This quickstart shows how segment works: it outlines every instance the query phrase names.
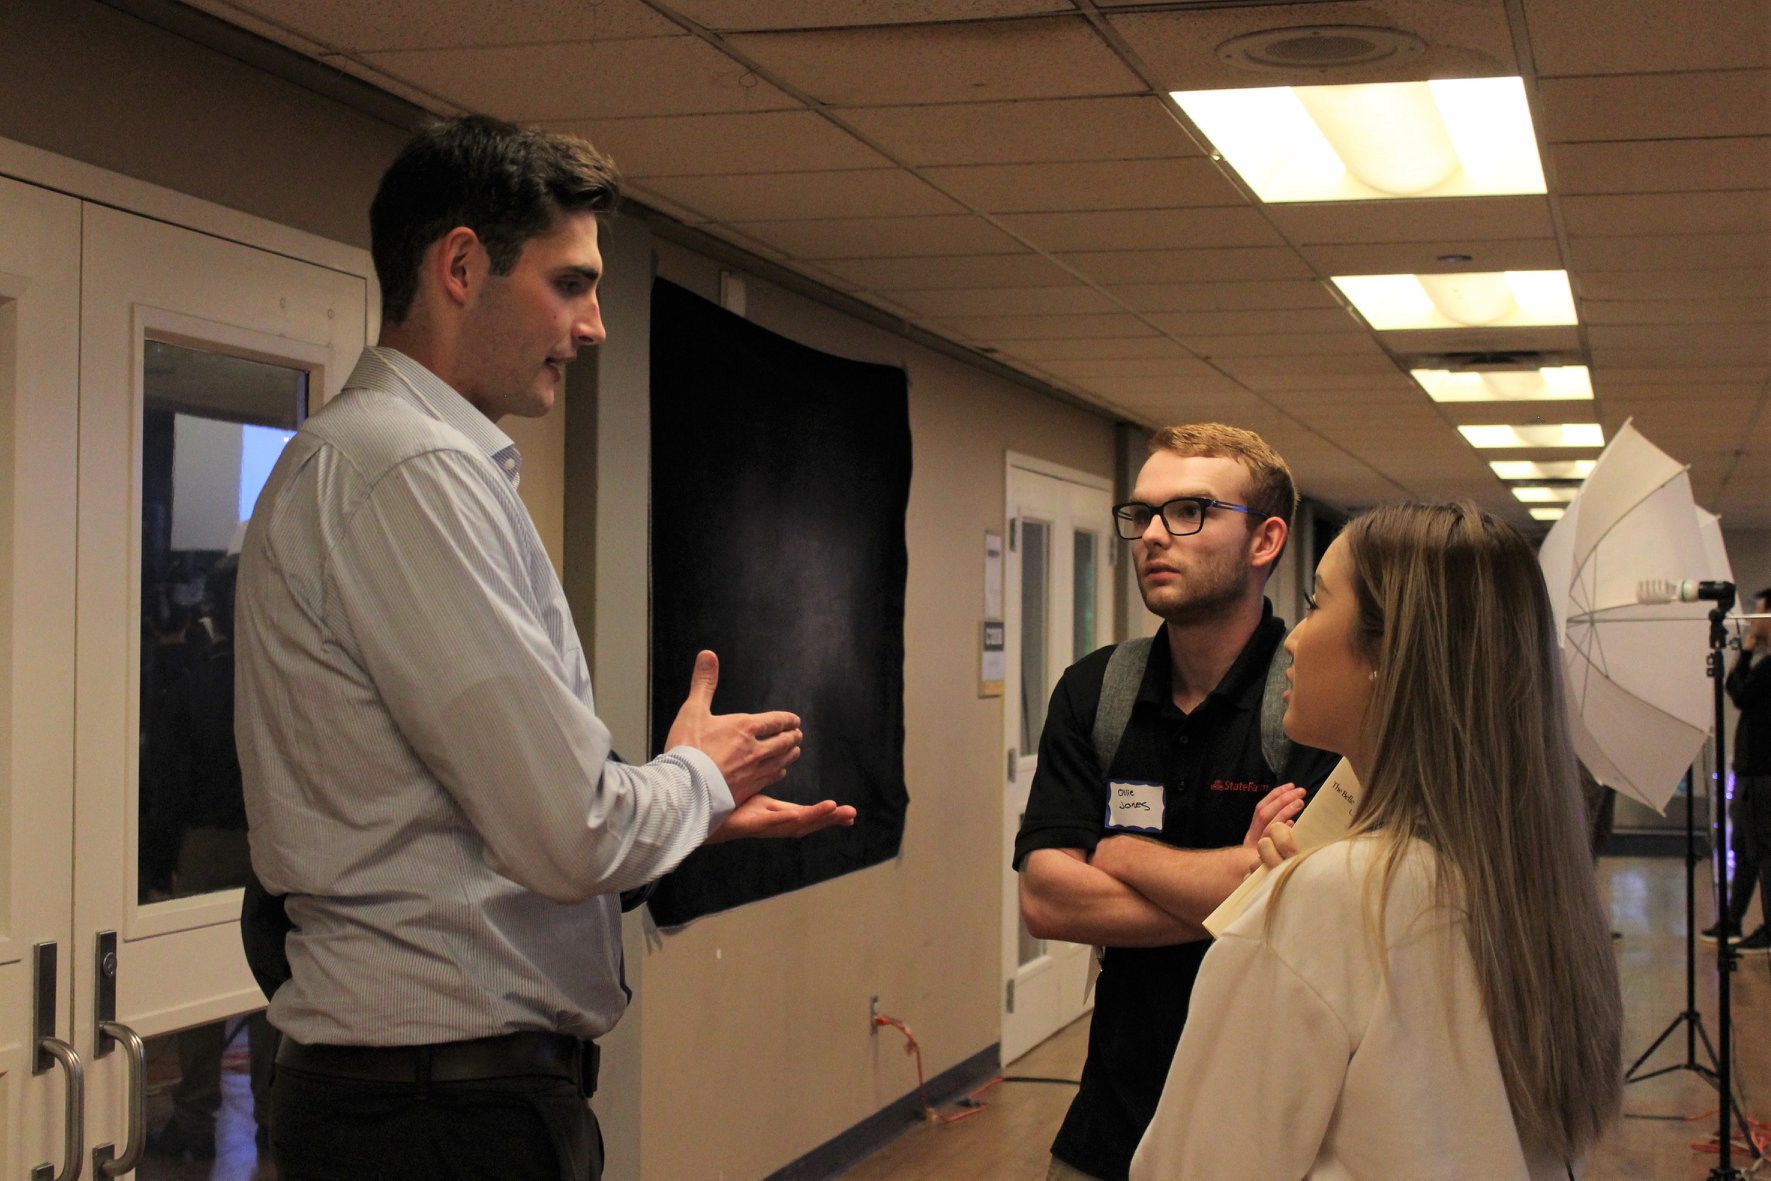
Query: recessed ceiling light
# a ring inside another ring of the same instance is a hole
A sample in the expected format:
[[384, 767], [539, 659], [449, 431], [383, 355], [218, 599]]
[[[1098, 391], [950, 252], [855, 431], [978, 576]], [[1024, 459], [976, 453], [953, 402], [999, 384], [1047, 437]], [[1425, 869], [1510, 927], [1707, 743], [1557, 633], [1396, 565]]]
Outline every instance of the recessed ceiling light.
[[1579, 493], [1579, 487], [1572, 485], [1522, 485], [1512, 488], [1513, 495], [1519, 502], [1538, 504], [1563, 504], [1573, 501]]
[[1545, 193], [1544, 177], [1521, 78], [1515, 77], [1392, 83], [1171, 92], [1174, 99], [1263, 202], [1323, 201]]
[[1461, 272], [1456, 274], [1335, 276], [1332, 281], [1375, 330], [1406, 330], [1567, 325], [1578, 323], [1566, 271]]
[[1532, 518], [1541, 521], [1556, 521], [1562, 519], [1566, 511], [1564, 506], [1539, 506], [1528, 509]]
[[1509, 460], [1491, 461], [1490, 466], [1498, 478], [1510, 480], [1583, 479], [1590, 475], [1596, 466], [1596, 461], [1588, 459], [1547, 461]]
[[1604, 447], [1602, 428], [1596, 423], [1571, 423], [1567, 424], [1519, 425], [1494, 424], [1462, 425], [1457, 428], [1472, 446], [1484, 449], [1567, 448]]
[[1585, 366], [1558, 366], [1521, 370], [1468, 370], [1414, 369], [1409, 372], [1435, 402], [1527, 401], [1542, 400], [1591, 400], [1593, 396], [1589, 373]]

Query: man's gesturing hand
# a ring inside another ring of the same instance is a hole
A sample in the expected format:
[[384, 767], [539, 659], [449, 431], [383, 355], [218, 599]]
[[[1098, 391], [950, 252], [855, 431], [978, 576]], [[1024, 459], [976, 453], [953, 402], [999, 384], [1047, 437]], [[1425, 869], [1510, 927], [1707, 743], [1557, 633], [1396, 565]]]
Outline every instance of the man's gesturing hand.
[[718, 659], [712, 651], [698, 653], [689, 693], [667, 735], [666, 748], [687, 744], [705, 752], [720, 769], [736, 804], [742, 805], [749, 797], [781, 780], [791, 764], [799, 758], [802, 738], [799, 717], [787, 712], [716, 715], [710, 710], [718, 678]]

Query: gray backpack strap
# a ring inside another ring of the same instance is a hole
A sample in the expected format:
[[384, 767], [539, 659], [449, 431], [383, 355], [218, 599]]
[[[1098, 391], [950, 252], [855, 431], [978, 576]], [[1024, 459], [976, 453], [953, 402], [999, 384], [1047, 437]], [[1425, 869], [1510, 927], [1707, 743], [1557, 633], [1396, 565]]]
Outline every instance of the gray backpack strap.
[[1285, 764], [1291, 752], [1292, 744], [1282, 728], [1285, 704], [1281, 696], [1287, 687], [1285, 673], [1291, 662], [1282, 640], [1275, 650], [1269, 663], [1261, 705], [1260, 724], [1262, 755], [1275, 776], [1283, 776]]
[[1116, 647], [1109, 658], [1097, 707], [1092, 737], [1103, 777], [1107, 776], [1129, 720], [1148, 663], [1153, 637], [1145, 636], [1126, 641]]

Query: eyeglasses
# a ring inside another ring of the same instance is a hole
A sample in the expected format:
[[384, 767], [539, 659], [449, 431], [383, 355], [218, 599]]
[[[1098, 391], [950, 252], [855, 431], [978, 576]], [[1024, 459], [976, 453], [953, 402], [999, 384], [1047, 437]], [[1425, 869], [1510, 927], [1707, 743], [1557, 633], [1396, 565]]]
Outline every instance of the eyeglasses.
[[1203, 528], [1208, 509], [1219, 508], [1250, 515], [1263, 520], [1272, 515], [1251, 508], [1206, 497], [1180, 497], [1166, 502], [1158, 507], [1135, 501], [1115, 505], [1112, 510], [1119, 537], [1132, 541], [1142, 537], [1153, 519], [1160, 517], [1166, 530], [1173, 536], [1186, 536], [1198, 533]]

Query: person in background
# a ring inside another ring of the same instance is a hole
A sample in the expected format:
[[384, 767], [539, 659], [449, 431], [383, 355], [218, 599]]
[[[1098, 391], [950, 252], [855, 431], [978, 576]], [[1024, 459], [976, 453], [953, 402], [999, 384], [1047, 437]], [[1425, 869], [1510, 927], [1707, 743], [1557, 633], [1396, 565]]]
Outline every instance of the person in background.
[[[1742, 926], [1757, 885], [1762, 911], [1771, 885], [1771, 661], [1764, 658], [1771, 645], [1771, 618], [1750, 619], [1741, 638], [1741, 652], [1724, 685], [1740, 714], [1735, 731], [1732, 764], [1735, 780], [1730, 816], [1732, 822], [1731, 845], [1735, 854], [1728, 920], [1703, 932], [1703, 938], [1713, 941], [1725, 933], [1740, 954], [1771, 955], [1771, 930], [1763, 920], [1754, 932], [1742, 937]], [[1752, 613], [1763, 617], [1771, 603], [1771, 587], [1753, 596]]]
[[1384, 506], [1352, 522], [1321, 559], [1310, 613], [1292, 634], [1285, 728], [1293, 738], [1344, 754], [1362, 786], [1349, 836], [1297, 857], [1288, 824], [1275, 824], [1258, 844], [1263, 863], [1277, 868], [1207, 954], [1160, 1104], [1132, 1163], [1132, 1181], [1181, 1178], [1572, 1178], [1621, 1104], [1619, 981], [1588, 847], [1586, 821], [1560, 684], [1555, 620], [1533, 549], [1513, 527], [1467, 504]]

